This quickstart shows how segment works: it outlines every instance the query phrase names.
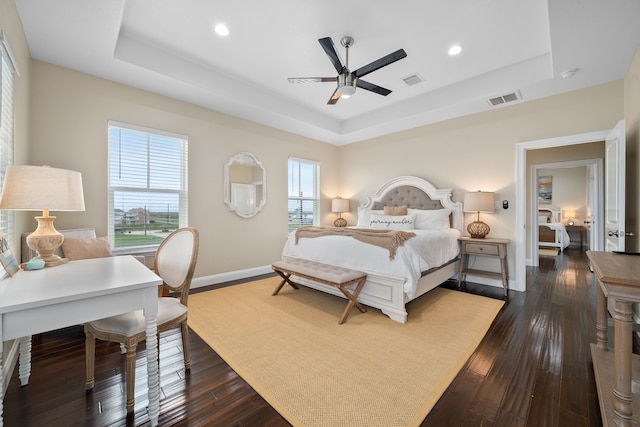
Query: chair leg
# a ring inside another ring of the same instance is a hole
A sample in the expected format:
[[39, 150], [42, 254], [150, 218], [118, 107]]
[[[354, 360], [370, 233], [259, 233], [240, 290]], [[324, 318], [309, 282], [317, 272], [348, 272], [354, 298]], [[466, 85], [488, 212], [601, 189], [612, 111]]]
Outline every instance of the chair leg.
[[188, 326], [185, 320], [181, 325], [181, 331], [183, 346], [184, 360], [185, 370], [190, 372], [190, 360], [189, 341], [189, 337]]
[[127, 342], [125, 345], [127, 350], [126, 361], [126, 408], [128, 413], [132, 412], [134, 411], [135, 395], [135, 376], [136, 354], [137, 342]]
[[94, 378], [95, 356], [95, 335], [88, 330], [85, 325], [85, 351], [86, 371], [86, 375], [85, 386], [86, 390], [91, 390], [94, 386]]

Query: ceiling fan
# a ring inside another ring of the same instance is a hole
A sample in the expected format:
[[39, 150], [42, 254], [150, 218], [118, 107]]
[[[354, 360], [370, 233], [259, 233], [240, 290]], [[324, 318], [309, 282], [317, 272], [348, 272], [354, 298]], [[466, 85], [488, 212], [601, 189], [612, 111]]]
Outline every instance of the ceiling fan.
[[341, 44], [346, 48], [346, 64], [342, 61], [331, 38], [327, 37], [318, 40], [333, 65], [338, 73], [338, 77], [300, 77], [288, 78], [289, 83], [322, 82], [337, 82], [337, 86], [333, 94], [326, 104], [333, 105], [342, 97], [347, 98], [354, 94], [357, 87], [385, 96], [391, 93], [391, 90], [376, 85], [363, 80], [360, 78], [366, 75], [381, 68], [406, 57], [407, 55], [403, 48], [398, 50], [366, 65], [352, 72], [349, 69], [349, 48], [353, 45], [354, 41], [353, 37], [346, 36], [341, 39]]

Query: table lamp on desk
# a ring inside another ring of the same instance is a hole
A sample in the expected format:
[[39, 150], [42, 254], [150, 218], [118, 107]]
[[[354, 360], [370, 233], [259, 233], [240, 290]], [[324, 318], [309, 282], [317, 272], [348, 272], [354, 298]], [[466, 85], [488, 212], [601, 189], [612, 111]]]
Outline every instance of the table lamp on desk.
[[35, 217], [38, 223], [37, 229], [27, 237], [27, 245], [38, 253], [38, 258], [43, 259], [46, 267], [50, 267], [66, 263], [68, 259], [60, 257], [53, 252], [64, 242], [64, 236], [56, 230], [53, 223], [56, 217], [48, 215], [50, 211], [85, 211], [81, 173], [80, 172], [42, 166], [14, 165], [7, 167], [0, 204], [0, 209], [35, 211], [42, 211], [42, 216]]

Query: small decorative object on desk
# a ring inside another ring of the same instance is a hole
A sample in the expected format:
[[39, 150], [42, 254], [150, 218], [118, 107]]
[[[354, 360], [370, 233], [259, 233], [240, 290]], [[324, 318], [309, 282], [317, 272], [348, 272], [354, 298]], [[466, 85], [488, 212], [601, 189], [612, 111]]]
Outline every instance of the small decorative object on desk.
[[9, 248], [8, 243], [4, 235], [5, 234], [0, 234], [0, 262], [8, 274], [12, 277], [18, 272], [19, 268], [17, 261]]

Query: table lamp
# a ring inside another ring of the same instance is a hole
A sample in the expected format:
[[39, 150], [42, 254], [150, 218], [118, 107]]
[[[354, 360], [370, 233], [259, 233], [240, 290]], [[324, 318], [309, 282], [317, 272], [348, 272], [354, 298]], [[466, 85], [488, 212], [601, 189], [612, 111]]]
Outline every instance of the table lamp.
[[332, 200], [332, 206], [331, 211], [334, 213], [338, 213], [339, 217], [334, 221], [334, 227], [344, 227], [347, 225], [347, 221], [341, 217], [341, 213], [349, 211], [349, 199], [336, 198]]
[[464, 201], [463, 203], [465, 212], [475, 212], [477, 216], [476, 220], [472, 222], [467, 226], [467, 230], [472, 238], [484, 238], [490, 231], [490, 227], [485, 223], [480, 220], [480, 213], [494, 213], [495, 209], [494, 192], [486, 192], [478, 191], [476, 192], [470, 192], [465, 194]]
[[574, 225], [574, 221], [576, 214], [575, 210], [571, 209], [567, 209], [569, 210], [564, 210], [564, 216], [568, 221], [567, 220], [567, 225], [572, 226]]
[[42, 216], [35, 217], [38, 223], [37, 229], [27, 237], [27, 243], [30, 248], [38, 253], [38, 257], [45, 261], [45, 267], [50, 267], [66, 263], [68, 259], [60, 257], [53, 252], [64, 242], [64, 236], [56, 230], [53, 223], [56, 217], [49, 215], [49, 211], [85, 211], [83, 194], [82, 179], [80, 172], [42, 166], [14, 165], [7, 167], [0, 203], [0, 209], [35, 211], [42, 210]]

